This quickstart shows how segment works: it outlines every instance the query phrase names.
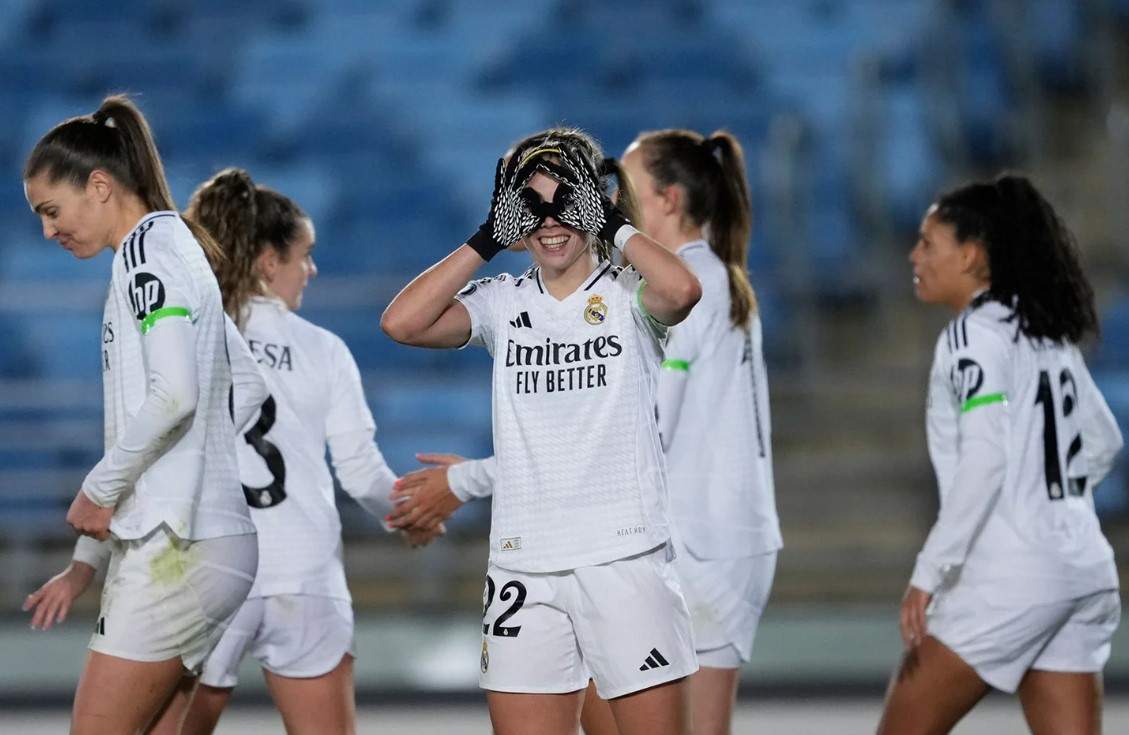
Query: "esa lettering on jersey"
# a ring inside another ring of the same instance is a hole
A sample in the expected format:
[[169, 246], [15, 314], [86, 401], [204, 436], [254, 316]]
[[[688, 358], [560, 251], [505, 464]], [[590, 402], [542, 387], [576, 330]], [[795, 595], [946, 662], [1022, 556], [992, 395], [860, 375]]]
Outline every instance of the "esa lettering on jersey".
[[128, 295], [131, 307], [137, 319], [141, 321], [164, 305], [165, 299], [165, 290], [163, 284], [157, 276], [147, 272], [139, 272], [134, 275], [129, 284]]
[[289, 345], [277, 344], [248, 338], [247, 343], [258, 364], [278, 370], [293, 372], [291, 349]]
[[506, 367], [536, 367], [540, 369], [518, 370], [514, 372], [516, 394], [554, 393], [567, 391], [606, 387], [607, 371], [606, 361], [622, 354], [623, 348], [618, 336], [613, 334], [589, 339], [581, 343], [555, 342], [546, 337], [543, 344], [528, 345], [509, 339], [507, 343], [505, 362]]
[[951, 371], [950, 379], [954, 393], [961, 404], [966, 402], [977, 394], [984, 382], [984, 374], [980, 365], [972, 359], [961, 357]]

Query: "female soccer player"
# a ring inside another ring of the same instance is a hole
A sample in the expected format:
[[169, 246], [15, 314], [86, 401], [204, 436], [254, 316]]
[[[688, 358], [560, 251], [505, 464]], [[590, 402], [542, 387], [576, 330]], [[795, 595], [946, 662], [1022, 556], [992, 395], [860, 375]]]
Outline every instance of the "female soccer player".
[[[243, 436], [239, 455], [244, 494], [259, 534], [259, 570], [250, 594], [204, 666], [184, 722], [183, 733], [212, 733], [237, 681], [237, 667], [247, 652], [260, 661], [270, 692], [289, 732], [353, 732], [355, 728], [353, 689], [353, 614], [342, 561], [341, 525], [334, 499], [334, 485], [325, 458], [327, 444], [340, 485], [367, 510], [382, 518], [392, 509], [389, 494], [396, 479], [373, 440], [375, 425], [367, 405], [356, 364], [343, 340], [297, 316], [305, 287], [317, 271], [312, 255], [316, 233], [309, 217], [290, 198], [254, 182], [244, 170], [227, 168], [195, 191], [186, 214], [213, 233], [225, 251], [217, 271], [228, 314], [239, 323], [271, 391], [257, 423]], [[177, 722], [179, 712], [175, 706], [164, 721]]]
[[61, 122], [36, 143], [22, 173], [28, 202], [42, 222], [44, 233], [78, 258], [89, 259], [108, 247], [115, 251], [101, 337], [106, 424], [105, 455], [87, 476], [68, 511], [67, 522], [80, 533], [100, 540], [112, 538], [112, 556], [91, 651], [76, 691], [72, 727], [73, 733], [134, 732], [146, 726], [173, 691], [184, 669], [196, 670], [252, 587], [259, 550], [238, 479], [229, 396], [232, 385], [220, 291], [203, 250], [216, 247], [204, 232], [177, 215], [146, 120], [129, 99], [109, 96], [95, 113]]
[[901, 607], [901, 634], [907, 650], [888, 691], [879, 733], [948, 733], [991, 687], [1019, 694], [1028, 724], [1035, 733], [1099, 733], [1102, 672], [1120, 616], [1117, 570], [1093, 509], [1092, 491], [1109, 469], [1123, 441], [1109, 409], [1092, 380], [1076, 344], [1098, 327], [1092, 290], [1080, 266], [1073, 237], [1053, 209], [1026, 178], [1006, 174], [990, 182], [968, 184], [944, 195], [927, 210], [911, 257], [916, 295], [923, 302], [945, 305], [958, 314], [938, 338], [930, 380], [927, 420], [929, 450], [938, 479], [941, 509], [917, 561]]
[[[627, 734], [686, 732], [682, 679], [697, 670], [686, 607], [668, 562], [669, 527], [666, 510], [666, 485], [653, 407], [661, 344], [670, 326], [683, 320], [700, 297], [699, 282], [680, 260], [630, 225], [605, 194], [597, 168], [602, 157], [594, 141], [576, 130], [553, 129], [523, 140], [497, 172], [490, 217], [473, 237], [409, 284], [391, 303], [381, 319], [384, 332], [401, 343], [432, 347], [485, 346], [494, 357], [494, 439], [498, 465], [493, 505], [490, 563], [486, 581], [481, 672], [496, 733], [575, 733], [581, 696], [591, 673], [602, 696], [610, 699], [618, 727]], [[467, 281], [487, 259], [523, 238], [535, 264], [525, 274]], [[635, 266], [623, 270], [608, 262], [608, 245], [622, 249]]]
[[[781, 537], [775, 507], [767, 384], [758, 311], [746, 271], [751, 212], [741, 146], [729, 133], [717, 132], [708, 138], [686, 130], [666, 130], [641, 134], [628, 149], [622, 162], [636, 194], [641, 229], [684, 260], [702, 283], [702, 300], [668, 338], [659, 382], [657, 412], [672, 491], [672, 516], [685, 548], [680, 548], [674, 563], [692, 616], [699, 669], [689, 680], [693, 733], [704, 735], [729, 732], [741, 661], [749, 660], [757, 626], [771, 589]], [[397, 508], [396, 517], [410, 518], [414, 508], [434, 498], [435, 508], [422, 508], [411, 521], [424, 524], [445, 518], [462, 500], [489, 494], [493, 461], [459, 463], [449, 455], [423, 455], [421, 459], [450, 467], [403, 477], [400, 492], [409, 498]], [[585, 701], [584, 726], [589, 735], [609, 731], [604, 707], [590, 691]], [[453, 495], [441, 484], [447, 476]]]

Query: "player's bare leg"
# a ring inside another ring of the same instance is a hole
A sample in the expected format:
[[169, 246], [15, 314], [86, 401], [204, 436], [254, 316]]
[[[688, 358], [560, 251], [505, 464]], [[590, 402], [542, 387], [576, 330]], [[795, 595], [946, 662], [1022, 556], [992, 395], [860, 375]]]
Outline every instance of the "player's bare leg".
[[149, 735], [180, 735], [184, 718], [190, 708], [198, 681], [197, 677], [188, 674], [184, 674], [174, 690], [145, 732]]
[[1055, 672], [1031, 670], [1027, 672], [1020, 684], [1018, 692], [1026, 720], [1033, 735], [1050, 735], [1068, 732], [1072, 735], [1098, 735], [1101, 731], [1101, 719], [1103, 688], [1101, 675], [1096, 673]]
[[565, 694], [531, 694], [487, 691], [487, 701], [494, 735], [522, 735], [536, 732], [540, 735], [574, 735], [578, 732], [582, 690]]
[[581, 716], [581, 726], [585, 735], [618, 735], [619, 732], [610, 706], [607, 701], [598, 696], [594, 682], [590, 680], [589, 685], [584, 694]]
[[614, 699], [609, 701], [620, 735], [688, 735], [690, 731], [686, 677]]
[[271, 696], [282, 716], [288, 735], [317, 735], [321, 733], [340, 733], [344, 735], [354, 735], [356, 724], [353, 671], [353, 655], [345, 654], [337, 666], [329, 672], [321, 676], [309, 678], [284, 677], [264, 670], [264, 674]]
[[184, 717], [180, 735], [210, 735], [214, 731], [223, 712], [230, 700], [233, 691], [233, 687], [214, 687], [201, 683], [196, 689], [188, 709]]
[[932, 636], [926, 636], [919, 645], [906, 652], [888, 688], [883, 716], [878, 727], [878, 735], [928, 735], [948, 733], [965, 714], [989, 691], [989, 687], [966, 662], [950, 649]]
[[181, 678], [184, 668], [179, 657], [157, 662], [139, 662], [90, 651], [77, 688], [72, 714], [71, 735], [115, 735], [138, 732], [151, 723], [173, 692]]
[[739, 670], [734, 668], [702, 667], [690, 676], [688, 685], [692, 731], [695, 735], [728, 735], [731, 731], [731, 721], [736, 699]]

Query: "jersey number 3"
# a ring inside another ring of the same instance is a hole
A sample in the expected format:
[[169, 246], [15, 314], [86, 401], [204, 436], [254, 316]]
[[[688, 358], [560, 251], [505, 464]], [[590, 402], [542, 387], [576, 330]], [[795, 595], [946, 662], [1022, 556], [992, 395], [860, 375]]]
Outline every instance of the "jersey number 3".
[[247, 502], [252, 508], [269, 508], [277, 505], [286, 499], [285, 485], [286, 471], [284, 459], [278, 447], [264, 437], [271, 430], [276, 420], [277, 405], [272, 395], [262, 405], [259, 420], [244, 435], [245, 440], [264, 461], [272, 477], [271, 483], [263, 487], [252, 487], [242, 485]]
[[[1067, 478], [1068, 482], [1064, 484], [1063, 469], [1060, 459], [1054, 393], [1049, 373], [1044, 370], [1039, 373], [1039, 383], [1035, 403], [1043, 408], [1044, 424], [1043, 435], [1045, 479], [1049, 500], [1063, 500], [1065, 493], [1075, 497], [1083, 496], [1087, 481], [1085, 476], [1078, 478]], [[1074, 379], [1069, 369], [1063, 369], [1059, 377], [1060, 391], [1062, 395], [1062, 417], [1064, 421], [1071, 418], [1076, 409], [1077, 393]], [[1071, 461], [1081, 452], [1083, 445], [1081, 434], [1077, 434], [1073, 438], [1067, 451], [1066, 466], [1068, 472]]]

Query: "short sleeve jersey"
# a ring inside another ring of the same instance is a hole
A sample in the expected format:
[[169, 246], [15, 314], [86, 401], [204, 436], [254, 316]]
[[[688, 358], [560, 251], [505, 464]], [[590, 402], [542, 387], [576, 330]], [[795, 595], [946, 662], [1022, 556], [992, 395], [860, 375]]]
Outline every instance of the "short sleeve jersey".
[[271, 393], [257, 422], [237, 441], [240, 473], [244, 493], [259, 534], [259, 571], [249, 596], [307, 594], [349, 599], [343, 567], [340, 517], [335, 502], [334, 485], [325, 456], [328, 437], [358, 431], [373, 432], [376, 426], [366, 401], [357, 365], [344, 342], [332, 333], [305, 320], [274, 299], [256, 297], [251, 300], [243, 333]]
[[999, 598], [1030, 604], [1076, 597], [1119, 586], [1111, 548], [1102, 534], [1093, 506], [1091, 477], [1096, 473], [1085, 444], [1120, 442], [1120, 436], [1109, 438], [1108, 409], [1076, 346], [1025, 337], [1018, 332], [1015, 313], [1010, 307], [982, 296], [947, 326], [937, 342], [928, 395], [927, 430], [929, 451], [934, 466], [942, 505], [951, 491], [963, 448], [970, 441], [988, 442], [1006, 457], [1006, 469], [1000, 496], [972, 544], [959, 579], [990, 586]]
[[232, 379], [227, 355], [224, 314], [218, 285], [201, 247], [176, 212], [160, 211], [147, 214], [124, 239], [113, 260], [111, 283], [105, 304], [102, 331], [105, 443], [108, 452], [147, 396], [148, 382], [144, 343], [145, 334], [166, 318], [191, 320], [195, 331], [198, 402], [194, 414], [166, 438], [155, 459], [117, 503], [110, 530], [121, 539], [141, 538], [164, 522], [178, 538], [199, 539], [255, 532], [239, 485], [234, 444], [235, 431], [228, 407]]
[[665, 473], [653, 407], [657, 377], [666, 328], [647, 314], [640, 298], [644, 284], [637, 271], [602, 262], [572, 294], [559, 301], [546, 290], [537, 267], [516, 278], [506, 275], [473, 281], [456, 296], [469, 312], [472, 326], [469, 343], [486, 347], [493, 357], [493, 425], [497, 472], [493, 498], [490, 561], [500, 567], [525, 572], [554, 572], [608, 562], [655, 548], [669, 539]]
[[[672, 518], [682, 540], [698, 558], [732, 558], [776, 551], [782, 544], [775, 502], [767, 376], [759, 317], [754, 313], [747, 328], [734, 327], [730, 318], [729, 282], [726, 267], [703, 240], [685, 244], [677, 253], [701, 281], [703, 297], [683, 322], [671, 329], [660, 380], [686, 380], [672, 436], [664, 437], [671, 495]], [[662, 405], [661, 397], [671, 392], [660, 390], [659, 415], [677, 408]]]

